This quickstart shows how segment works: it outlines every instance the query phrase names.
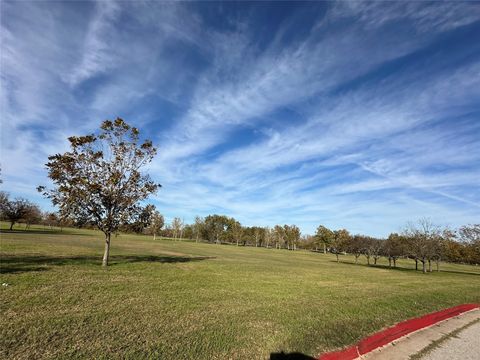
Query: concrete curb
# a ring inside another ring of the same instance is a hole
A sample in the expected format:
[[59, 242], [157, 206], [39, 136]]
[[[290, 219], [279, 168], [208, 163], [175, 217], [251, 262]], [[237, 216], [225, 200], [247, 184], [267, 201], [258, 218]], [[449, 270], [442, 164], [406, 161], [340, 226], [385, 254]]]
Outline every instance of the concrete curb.
[[319, 357], [319, 360], [353, 360], [376, 349], [386, 345], [399, 338], [421, 329], [431, 326], [439, 322], [458, 315], [475, 309], [480, 308], [480, 304], [463, 304], [419, 317], [401, 322], [391, 327], [376, 333], [362, 340], [358, 343], [352, 346], [342, 350], [323, 354]]

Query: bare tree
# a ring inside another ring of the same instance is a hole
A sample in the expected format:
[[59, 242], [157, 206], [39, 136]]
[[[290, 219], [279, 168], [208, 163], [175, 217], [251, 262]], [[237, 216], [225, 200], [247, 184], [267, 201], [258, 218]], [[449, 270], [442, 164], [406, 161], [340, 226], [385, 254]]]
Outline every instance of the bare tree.
[[156, 235], [159, 234], [165, 223], [163, 215], [159, 212], [155, 210], [152, 215], [151, 219], [151, 223], [149, 229], [151, 234], [153, 234], [153, 240], [156, 240]]
[[34, 205], [27, 200], [22, 198], [18, 198], [12, 201], [9, 200], [7, 194], [3, 192], [2, 197], [0, 204], [0, 211], [3, 218], [10, 222], [10, 230], [12, 230], [15, 223], [22, 219], [27, 215], [29, 211]]
[[140, 202], [144, 200], [151, 194], [156, 192], [160, 185], [152, 181], [148, 175], [142, 175], [140, 169], [152, 160], [156, 152], [151, 141], [147, 140], [140, 144], [138, 129], [127, 124], [124, 120], [118, 118], [114, 121], [105, 120], [101, 125], [100, 133], [83, 136], [73, 136], [69, 138], [71, 150], [63, 154], [57, 154], [49, 157], [49, 161], [46, 165], [49, 177], [53, 180], [54, 188], [49, 190], [42, 186], [37, 189], [47, 197], [51, 199], [54, 205], [59, 207], [61, 216], [94, 223], [105, 235], [105, 248], [102, 265], [107, 266], [110, 252], [111, 234], [117, 231], [121, 224], [129, 223], [142, 209]]
[[376, 239], [372, 239], [372, 240], [369, 245], [369, 251], [374, 261], [374, 265], [376, 265], [378, 260], [381, 256], [384, 250], [385, 246], [385, 240]]
[[253, 234], [255, 242], [255, 247], [262, 246], [262, 243], [264, 239], [265, 233], [265, 229], [260, 227], [254, 227]]
[[458, 231], [460, 239], [466, 246], [467, 253], [466, 254], [465, 259], [472, 263], [476, 264], [480, 263], [480, 224], [471, 224], [460, 227], [459, 231]]
[[275, 225], [274, 230], [273, 228], [275, 246], [278, 250], [279, 249], [281, 248], [281, 244], [284, 242], [285, 236], [285, 228], [279, 225]]
[[3, 208], [7, 204], [9, 200], [9, 196], [8, 193], [4, 192], [5, 191], [0, 191], [0, 215]]
[[173, 233], [174, 240], [178, 240], [181, 234], [181, 232], [183, 228], [183, 223], [181, 219], [177, 217], [175, 217], [172, 221], [171, 226]]
[[183, 217], [181, 223], [180, 235], [180, 239], [183, 239], [184, 238], [185, 222]]
[[25, 223], [25, 229], [29, 229], [31, 224], [37, 224], [41, 222], [42, 218], [42, 213], [40, 209], [37, 205], [33, 204], [31, 204], [31, 205], [27, 207], [26, 211], [23, 217], [23, 219]]
[[441, 233], [439, 228], [433, 224], [427, 219], [421, 219], [415, 224], [409, 223], [404, 231], [404, 234], [407, 239], [407, 250], [414, 259], [422, 263], [422, 272], [427, 273], [427, 262], [429, 266], [429, 271], [431, 271], [431, 262], [438, 254], [438, 242], [441, 237]]
[[204, 219], [198, 216], [195, 217], [195, 222], [193, 226], [193, 230], [196, 242], [198, 242], [201, 235], [203, 233], [205, 224]]
[[[365, 252], [365, 248], [367, 247], [366, 241], [367, 243], [367, 237], [362, 235], [358, 235], [351, 236], [346, 243], [346, 251], [349, 253], [353, 254], [355, 258], [355, 264], [358, 264], [358, 260], [361, 255], [366, 253]], [[368, 255], [367, 259], [369, 264], [370, 256], [370, 255]]]
[[244, 230], [241, 224], [237, 221], [233, 221], [233, 222], [231, 226], [231, 231], [233, 238], [233, 239], [236, 243], [236, 246], [239, 246], [239, 243], [242, 239], [244, 232]]
[[291, 225], [285, 230], [287, 237], [288, 241], [290, 245], [291, 250], [296, 250], [299, 241], [301, 236], [301, 232], [299, 228], [295, 225]]
[[273, 229], [272, 229], [269, 227], [265, 227], [264, 230], [264, 239], [265, 247], [268, 248], [269, 248], [274, 236]]
[[480, 224], [469, 224], [471, 225], [466, 225], [459, 228], [459, 233], [461, 240], [466, 242], [469, 243], [476, 243], [480, 242]]

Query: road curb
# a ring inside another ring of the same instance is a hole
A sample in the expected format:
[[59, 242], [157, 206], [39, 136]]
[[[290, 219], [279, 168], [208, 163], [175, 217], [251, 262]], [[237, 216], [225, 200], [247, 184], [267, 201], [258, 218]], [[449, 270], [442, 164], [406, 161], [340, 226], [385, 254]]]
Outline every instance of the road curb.
[[399, 338], [421, 329], [431, 326], [439, 322], [475, 309], [480, 308], [480, 304], [464, 304], [425, 315], [421, 317], [410, 319], [399, 323], [391, 327], [376, 333], [362, 340], [356, 344], [345, 349], [338, 351], [331, 352], [320, 355], [319, 360], [353, 360], [376, 349], [386, 345]]

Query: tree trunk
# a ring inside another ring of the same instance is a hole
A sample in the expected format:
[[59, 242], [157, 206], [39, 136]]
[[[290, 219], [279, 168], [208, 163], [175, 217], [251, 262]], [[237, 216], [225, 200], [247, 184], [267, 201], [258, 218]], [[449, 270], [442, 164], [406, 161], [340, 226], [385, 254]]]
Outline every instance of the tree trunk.
[[156, 234], [154, 233], [153, 241], [154, 240], [156, 240]]
[[390, 256], [388, 259], [389, 263], [389, 267], [393, 266], [392, 265], [392, 259]]
[[108, 266], [109, 255], [110, 245], [110, 239], [111, 235], [109, 232], [105, 237], [105, 249], [102, 264], [103, 268], [104, 267]]
[[394, 264], [394, 268], [396, 268], [396, 258], [393, 259]]
[[323, 247], [323, 253], [326, 254], [326, 245], [324, 242]]
[[439, 271], [439, 260], [436, 261], [436, 267], [438, 273]]
[[336, 253], [336, 258], [338, 264], [339, 261], [339, 257], [338, 253]]
[[431, 272], [432, 272], [431, 261], [429, 258], [428, 263], [428, 268], [429, 266], [428, 271]]
[[426, 261], [424, 260], [422, 260], [422, 271], [425, 275], [426, 271]]
[[367, 265], [370, 265], [370, 257], [367, 257]]
[[417, 272], [418, 268], [418, 259], [415, 259], [415, 269]]
[[14, 229], [13, 228], [13, 226], [15, 222], [12, 221], [10, 225], [10, 230]]
[[377, 263], [377, 258], [374, 258], [374, 265], [378, 264]]

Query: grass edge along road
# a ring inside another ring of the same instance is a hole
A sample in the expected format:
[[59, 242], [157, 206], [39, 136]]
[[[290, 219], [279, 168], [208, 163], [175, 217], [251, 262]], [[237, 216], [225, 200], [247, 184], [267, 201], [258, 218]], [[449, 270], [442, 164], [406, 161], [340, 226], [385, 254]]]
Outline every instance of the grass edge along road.
[[112, 239], [112, 266], [106, 270], [100, 267], [103, 248], [102, 235], [96, 231], [73, 229], [50, 231], [41, 227], [32, 227], [30, 231], [2, 232], [1, 237], [1, 282], [10, 284], [1, 288], [1, 358], [143, 358], [182, 359], [264, 359], [279, 351], [304, 353], [312, 356], [351, 344], [372, 333], [403, 320], [460, 304], [480, 301], [480, 269], [474, 266], [442, 264], [441, 272], [424, 275], [413, 270], [414, 261], [402, 260], [396, 270], [386, 268], [387, 261], [383, 258], [377, 266], [355, 265], [352, 257], [342, 255], [340, 264], [335, 263], [335, 256], [308, 252], [218, 245], [180, 241], [162, 240], [140, 235], [122, 235]]

